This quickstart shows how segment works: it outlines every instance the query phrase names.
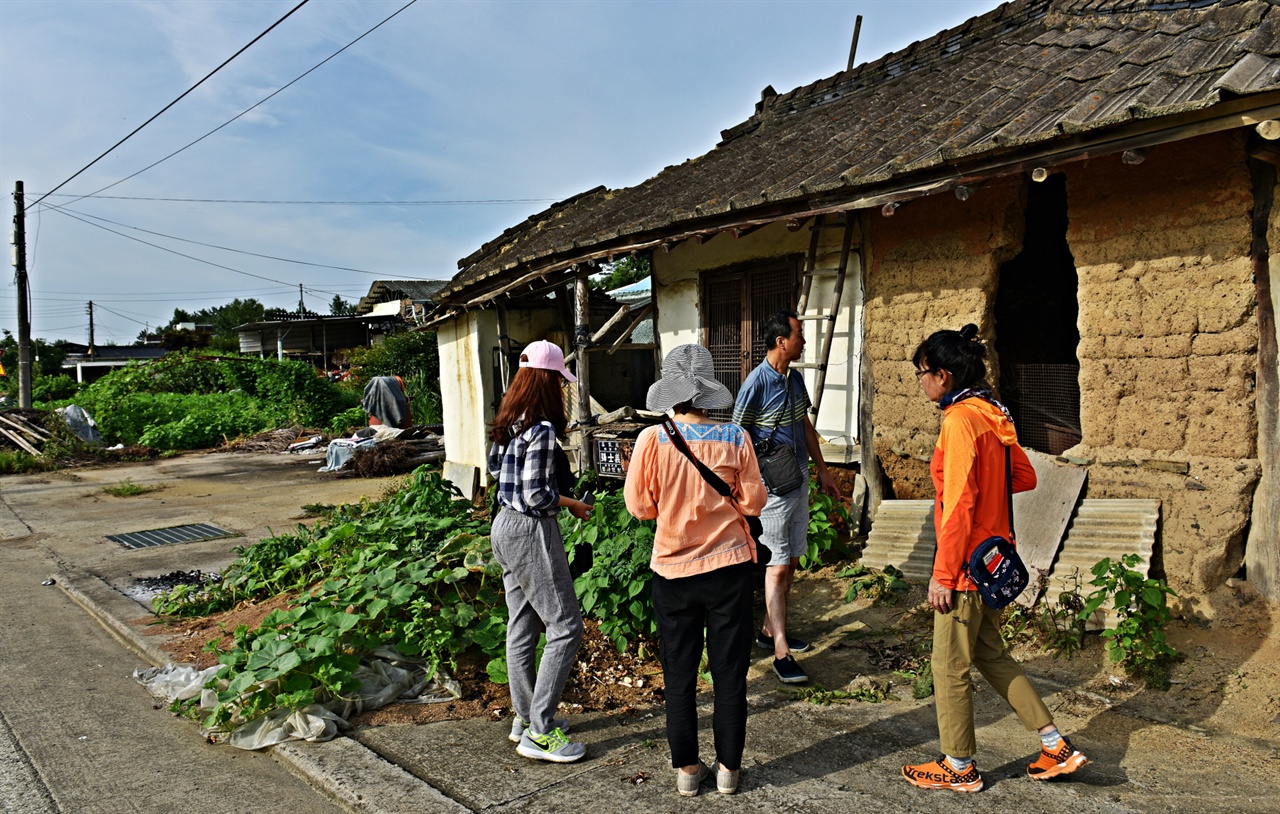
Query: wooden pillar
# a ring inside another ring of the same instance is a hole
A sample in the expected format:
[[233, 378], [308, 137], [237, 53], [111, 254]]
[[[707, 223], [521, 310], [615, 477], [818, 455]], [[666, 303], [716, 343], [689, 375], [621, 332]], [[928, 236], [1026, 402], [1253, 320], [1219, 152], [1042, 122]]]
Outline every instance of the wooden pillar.
[[499, 301], [495, 303], [497, 319], [500, 381], [501, 390], [504, 394], [510, 385], [512, 376], [510, 368], [510, 339], [508, 335], [508, 325], [507, 310], [504, 303]]
[[[873, 408], [875, 388], [873, 361], [869, 353], [866, 338], [865, 318], [856, 321], [862, 328], [859, 374], [860, 382], [857, 426], [860, 448], [860, 470], [866, 482], [868, 490], [860, 526], [864, 530], [870, 528], [880, 505], [887, 495], [885, 475], [877, 456], [874, 440]], [[865, 293], [868, 289], [868, 280], [872, 262], [872, 243], [869, 230], [871, 218], [867, 217], [867, 210], [860, 210], [858, 214], [861, 245], [859, 260], [860, 283], [863, 293], [862, 300], [865, 308]]]
[[589, 303], [589, 276], [585, 274], [575, 279], [574, 326], [574, 349], [576, 353], [575, 372], [578, 379], [577, 390], [576, 420], [583, 423], [591, 418], [589, 379], [589, 356], [587, 349], [590, 342]]
[[1272, 259], [1268, 239], [1277, 180], [1277, 166], [1252, 157], [1249, 161], [1254, 193], [1252, 261], [1257, 298], [1256, 311], [1259, 333], [1256, 376], [1257, 444], [1261, 475], [1253, 496], [1252, 515], [1245, 545], [1244, 563], [1248, 580], [1266, 598], [1273, 601], [1280, 599], [1280, 339], [1276, 316], [1280, 295], [1274, 284]]

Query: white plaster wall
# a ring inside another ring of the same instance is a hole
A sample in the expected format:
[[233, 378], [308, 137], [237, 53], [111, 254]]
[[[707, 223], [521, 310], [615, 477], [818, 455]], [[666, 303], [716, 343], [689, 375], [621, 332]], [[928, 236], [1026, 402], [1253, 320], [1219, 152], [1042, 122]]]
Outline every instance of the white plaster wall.
[[[668, 253], [656, 252], [653, 257], [655, 298], [658, 306], [656, 333], [661, 350], [685, 343], [703, 341], [698, 281], [702, 273], [741, 263], [767, 260], [788, 255], [807, 254], [811, 233], [807, 227], [791, 233], [783, 223], [776, 223], [738, 239], [725, 232], [700, 245], [690, 239]], [[816, 427], [823, 439], [833, 443], [856, 444], [862, 302], [860, 259], [856, 253], [859, 240], [855, 233], [839, 311], [835, 323], [826, 381]], [[816, 263], [818, 269], [838, 269], [843, 232], [836, 227], [822, 231]], [[834, 291], [834, 276], [819, 276], [814, 279], [808, 312], [829, 311]], [[805, 321], [807, 344], [805, 362], [819, 361], [822, 338], [826, 323]], [[817, 370], [804, 370], [804, 375], [811, 394], [815, 393]]]
[[[497, 315], [493, 309], [468, 312], [455, 320], [440, 325], [436, 331], [440, 358], [441, 390], [445, 435], [446, 459], [452, 463], [478, 467], [481, 485], [487, 485], [488, 427], [495, 414], [493, 406], [497, 384], [493, 372], [495, 349], [498, 345]], [[512, 310], [508, 312], [507, 329], [514, 346], [520, 348], [536, 340], [545, 339], [564, 346], [564, 337], [559, 330], [551, 330], [552, 325], [559, 325], [554, 308], [532, 310]]]
[[484, 370], [488, 367], [489, 349], [496, 341], [496, 318], [492, 312], [474, 311], [437, 327], [437, 340], [440, 364], [442, 409], [447, 460], [454, 463], [479, 467], [482, 483], [487, 483], [485, 425], [493, 418], [489, 407], [492, 390]]

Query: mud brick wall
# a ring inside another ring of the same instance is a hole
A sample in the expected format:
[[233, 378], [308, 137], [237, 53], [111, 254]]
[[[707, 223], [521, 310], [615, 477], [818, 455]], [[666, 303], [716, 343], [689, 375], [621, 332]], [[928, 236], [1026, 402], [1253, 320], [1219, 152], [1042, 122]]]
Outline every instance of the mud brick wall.
[[947, 193], [906, 203], [889, 219], [874, 211], [866, 216], [868, 265], [865, 300], [865, 357], [874, 382], [871, 442], [898, 499], [932, 498], [934, 493], [928, 471], [942, 413], [924, 397], [910, 359], [916, 347], [928, 334], [940, 329], [958, 329], [970, 321], [979, 326], [986, 341], [993, 341], [991, 316], [999, 266], [1019, 251], [1024, 227], [1019, 183], [1007, 182], [986, 187], [963, 203]]
[[[1097, 498], [1155, 498], [1163, 502], [1156, 567], [1180, 593], [1198, 594], [1216, 586], [1239, 569], [1253, 494], [1260, 472], [1256, 448], [1255, 370], [1258, 339], [1249, 249], [1252, 197], [1243, 136], [1229, 132], [1153, 148], [1140, 166], [1123, 165], [1116, 155], [1066, 165], [1069, 224], [1067, 237], [1078, 272], [1082, 443], [1065, 453], [1090, 469], [1085, 496]], [[992, 348], [994, 298], [1001, 264], [1020, 252], [1026, 218], [1020, 183], [1010, 179], [981, 188], [963, 204], [947, 193], [905, 204], [890, 218], [868, 213], [866, 351], [874, 383], [871, 442], [898, 499], [934, 497], [927, 470], [941, 413], [924, 399], [908, 357], [928, 332], [975, 322]], [[991, 354], [992, 382], [999, 363]]]
[[1226, 133], [1153, 148], [1141, 165], [1127, 166], [1106, 157], [1067, 170], [1068, 236], [1079, 278], [1082, 443], [1067, 453], [1091, 460], [1087, 496], [1160, 498], [1163, 568], [1172, 586], [1199, 592], [1215, 587], [1239, 569], [1253, 492], [1260, 473], [1256, 450], [1257, 422], [1254, 393], [1258, 334], [1250, 257], [1252, 195], [1243, 134]]

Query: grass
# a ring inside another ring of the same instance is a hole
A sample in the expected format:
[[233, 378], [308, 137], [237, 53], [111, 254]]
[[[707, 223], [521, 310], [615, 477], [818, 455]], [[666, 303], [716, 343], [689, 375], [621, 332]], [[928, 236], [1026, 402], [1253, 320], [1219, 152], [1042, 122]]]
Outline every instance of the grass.
[[124, 479], [126, 480], [112, 486], [105, 486], [102, 491], [108, 494], [118, 497], [127, 497], [140, 495], [158, 491], [165, 487], [161, 485], [136, 484], [129, 478]]

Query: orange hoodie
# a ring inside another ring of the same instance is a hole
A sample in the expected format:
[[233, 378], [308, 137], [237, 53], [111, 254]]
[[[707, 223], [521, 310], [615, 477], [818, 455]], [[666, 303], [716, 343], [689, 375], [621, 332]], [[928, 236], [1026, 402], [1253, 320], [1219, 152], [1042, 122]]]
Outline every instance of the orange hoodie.
[[934, 520], [937, 545], [932, 576], [944, 587], [962, 591], [975, 590], [975, 585], [963, 574], [962, 565], [977, 546], [990, 536], [1010, 537], [1004, 447], [1010, 446], [1014, 493], [1035, 489], [1036, 475], [1025, 453], [1017, 443], [1015, 427], [997, 407], [980, 398], [968, 398], [946, 408], [939, 437], [930, 468], [937, 495]]

